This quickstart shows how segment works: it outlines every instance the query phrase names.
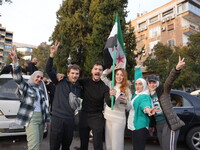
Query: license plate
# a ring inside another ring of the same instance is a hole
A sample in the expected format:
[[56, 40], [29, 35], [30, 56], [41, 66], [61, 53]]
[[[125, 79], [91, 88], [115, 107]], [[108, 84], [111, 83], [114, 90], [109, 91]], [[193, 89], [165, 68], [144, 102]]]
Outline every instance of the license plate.
[[12, 123], [9, 125], [9, 129], [23, 129], [24, 127], [15, 123]]

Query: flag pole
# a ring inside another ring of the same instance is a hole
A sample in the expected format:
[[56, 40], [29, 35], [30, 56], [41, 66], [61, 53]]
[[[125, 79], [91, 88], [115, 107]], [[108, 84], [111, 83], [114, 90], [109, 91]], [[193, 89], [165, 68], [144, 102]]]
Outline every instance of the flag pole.
[[[115, 74], [115, 70], [116, 56], [116, 46], [114, 46], [114, 53], [113, 58], [112, 71], [112, 83], [111, 87], [114, 88]], [[115, 109], [114, 108], [114, 96], [112, 96], [111, 99], [111, 110]]]

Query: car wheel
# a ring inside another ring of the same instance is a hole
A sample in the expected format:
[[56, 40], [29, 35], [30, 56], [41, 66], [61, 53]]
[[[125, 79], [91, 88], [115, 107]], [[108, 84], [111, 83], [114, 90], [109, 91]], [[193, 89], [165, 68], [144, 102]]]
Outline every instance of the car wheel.
[[194, 127], [196, 128], [192, 128], [188, 133], [186, 137], [186, 141], [187, 145], [190, 149], [191, 150], [200, 150], [200, 127]]

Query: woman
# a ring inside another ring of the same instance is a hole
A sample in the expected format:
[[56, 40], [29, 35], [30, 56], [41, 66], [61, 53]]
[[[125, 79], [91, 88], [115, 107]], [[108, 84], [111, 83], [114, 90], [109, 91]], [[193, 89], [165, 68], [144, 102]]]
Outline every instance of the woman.
[[28, 144], [28, 150], [39, 150], [41, 142], [42, 142], [43, 136], [44, 127], [45, 123], [49, 122], [50, 120], [47, 101], [45, 97], [44, 92], [41, 86], [42, 79], [44, 74], [40, 71], [35, 71], [31, 76], [27, 84], [22, 77], [21, 72], [21, 68], [18, 64], [15, 46], [10, 52], [10, 56], [12, 60], [14, 65], [13, 68], [13, 78], [17, 84], [18, 86], [18, 95], [20, 95], [21, 101], [20, 107], [17, 116], [16, 122], [20, 125], [25, 126]]
[[149, 95], [149, 90], [148, 90], [146, 81], [142, 78], [140, 78], [136, 80], [135, 87], [136, 91], [134, 96], [132, 100], [131, 99], [131, 104], [132, 108], [129, 113], [128, 122], [128, 130], [129, 128], [132, 132], [132, 137], [134, 150], [145, 150], [145, 147], [146, 139], [148, 135], [148, 129], [150, 120], [148, 116], [148, 115], [150, 116], [154, 114], [155, 108], [151, 109], [151, 98]]
[[[160, 111], [157, 112], [152, 118], [151, 122], [151, 126], [155, 126], [156, 128], [158, 139], [162, 150], [167, 150], [171, 149], [172, 150], [176, 150], [177, 148], [177, 142], [179, 134], [181, 127], [185, 125], [185, 124], [177, 115], [173, 108], [173, 106], [171, 100], [170, 93], [172, 86], [174, 82], [179, 76], [183, 67], [185, 66], [185, 62], [183, 57], [182, 60], [180, 56], [179, 55], [179, 60], [177, 66], [173, 67], [164, 84], [163, 85], [159, 82], [159, 78], [155, 75], [152, 75], [148, 77], [148, 86], [150, 91], [150, 95], [152, 99], [152, 105], [158, 107]], [[153, 134], [154, 128], [150, 128], [150, 133]]]
[[[105, 131], [105, 141], [106, 149], [109, 150], [123, 150], [124, 148], [124, 131], [126, 123], [126, 118], [125, 109], [130, 109], [130, 105], [128, 105], [132, 95], [127, 81], [127, 74], [125, 70], [121, 68], [115, 70], [115, 78], [114, 89], [114, 94], [116, 98], [113, 111], [107, 104], [105, 108], [104, 116], [106, 120]], [[104, 81], [105, 84], [111, 88], [111, 81], [107, 79], [107, 74], [111, 73], [111, 69], [105, 69], [101, 77], [102, 81]]]

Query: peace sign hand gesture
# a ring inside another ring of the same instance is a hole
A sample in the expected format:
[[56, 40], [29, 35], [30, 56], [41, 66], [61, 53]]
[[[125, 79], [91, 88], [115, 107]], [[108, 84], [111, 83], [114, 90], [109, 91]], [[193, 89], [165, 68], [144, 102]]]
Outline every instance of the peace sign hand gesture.
[[52, 57], [53, 58], [58, 49], [58, 48], [60, 44], [61, 43], [56, 40], [54, 46], [53, 44], [50, 48], [50, 57]]
[[176, 70], [181, 70], [185, 65], [185, 63], [184, 58], [181, 59], [180, 55], [179, 57], [179, 61], [177, 65], [176, 66]]
[[136, 64], [135, 68], [136, 67], [141, 67], [143, 62], [141, 60], [141, 55], [139, 55], [135, 58]]
[[12, 46], [12, 48], [9, 54], [12, 60], [13, 64], [17, 63], [18, 61], [17, 56], [16, 47], [14, 46]]

